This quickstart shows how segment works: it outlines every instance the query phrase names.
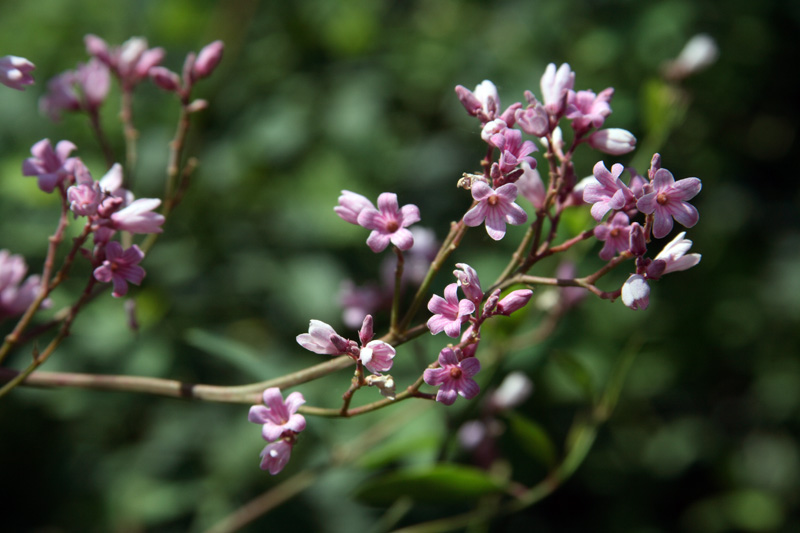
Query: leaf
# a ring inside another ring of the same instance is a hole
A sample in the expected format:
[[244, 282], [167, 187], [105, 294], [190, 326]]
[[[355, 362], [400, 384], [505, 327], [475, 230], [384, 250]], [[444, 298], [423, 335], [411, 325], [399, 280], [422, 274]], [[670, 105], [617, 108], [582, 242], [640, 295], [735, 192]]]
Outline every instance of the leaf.
[[536, 422], [522, 415], [513, 412], [506, 415], [509, 421], [512, 434], [520, 448], [549, 468], [555, 466], [557, 458], [557, 453], [556, 448], [546, 431]]
[[420, 469], [395, 471], [365, 482], [355, 492], [356, 498], [365, 503], [375, 505], [387, 505], [402, 497], [408, 497], [416, 501], [431, 504], [460, 504], [476, 500], [485, 495], [500, 492], [504, 487], [485, 472], [475, 468], [458, 465], [444, 464]]

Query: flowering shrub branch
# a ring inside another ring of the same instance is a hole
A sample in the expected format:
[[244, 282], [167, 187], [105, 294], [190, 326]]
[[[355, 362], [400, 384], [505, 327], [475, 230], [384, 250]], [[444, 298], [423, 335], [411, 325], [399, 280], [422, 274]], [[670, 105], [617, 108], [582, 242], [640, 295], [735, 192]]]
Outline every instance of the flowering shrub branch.
[[[650, 284], [668, 273], [689, 269], [700, 261], [700, 255], [688, 253], [692, 244], [683, 231], [650, 259], [654, 239], [667, 238], [676, 222], [689, 229], [699, 221], [699, 211], [689, 202], [702, 190], [699, 178], [675, 179], [656, 153], [645, 172], [599, 159], [585, 179], [572, 161], [577, 150], [592, 150], [616, 157], [632, 152], [638, 140], [627, 130], [604, 126], [612, 111], [613, 87], [599, 93], [574, 89], [576, 76], [569, 66], [550, 64], [540, 79], [540, 102], [530, 90], [524, 93], [525, 100], [502, 109], [497, 88], [486, 79], [472, 91], [459, 85], [454, 92], [468, 114], [479, 122], [486, 147], [477, 172], [464, 172], [457, 183], [464, 211], [437, 248], [418, 225], [425, 215], [414, 203], [403, 204], [394, 192], [382, 192], [375, 202], [355, 192], [343, 190], [333, 211], [344, 221], [365, 229], [365, 244], [377, 255], [390, 247], [395, 261], [387, 292], [370, 299], [349, 298], [343, 304], [346, 324], [360, 324], [357, 342], [315, 317], [296, 339], [301, 348], [330, 358], [298, 372], [246, 385], [232, 386], [193, 384], [158, 378], [45, 372], [37, 370], [62, 344], [79, 312], [111, 284], [113, 297], [122, 298], [146, 280], [146, 257], [188, 188], [197, 160], [185, 154], [192, 116], [209, 104], [192, 96], [196, 83], [212, 74], [222, 58], [223, 46], [219, 40], [186, 57], [180, 75], [161, 65], [166, 53], [137, 37], [113, 48], [95, 35], [84, 38], [90, 61], [52, 79], [40, 107], [55, 120], [65, 112], [86, 113], [108, 167], [103, 179], [95, 180], [70, 141], [37, 141], [22, 166], [22, 175], [36, 177], [41, 192], [59, 194], [61, 211], [56, 230], [50, 238], [41, 275], [22, 282], [26, 269], [23, 258], [0, 251], [0, 318], [21, 317], [0, 348], [0, 363], [23, 343], [61, 325], [43, 350], [32, 349], [32, 362], [20, 371], [0, 367], [1, 397], [20, 384], [44, 387], [72, 387], [124, 391], [220, 402], [251, 404], [248, 420], [262, 426], [261, 468], [275, 475], [285, 468], [308, 423], [305, 416], [354, 417], [414, 398], [449, 405], [476, 399], [481, 391], [481, 374], [489, 365], [483, 354], [486, 322], [525, 311], [537, 286], [566, 288], [542, 325], [541, 336], [552, 330], [553, 323], [587, 293], [642, 311], [649, 306]], [[178, 99], [179, 116], [167, 160], [163, 198], [135, 198], [132, 190], [138, 133], [134, 125], [133, 100], [137, 86], [149, 80]], [[615, 380], [587, 417], [576, 420], [565, 457], [538, 486], [510, 491], [514, 499], [499, 512], [515, 511], [544, 497], [573, 472], [590, 448], [597, 426], [610, 415], [620, 384]], [[501, 274], [487, 287], [488, 272], [479, 273], [465, 261], [457, 262], [441, 296], [432, 292], [433, 283], [472, 228], [482, 227], [491, 243], [509, 238], [509, 226], [528, 226]], [[281, 391], [351, 367], [356, 366], [338, 408], [309, 406], [299, 390], [284, 396]], [[78, 299], [50, 320], [33, 329], [33, 319], [49, 305], [51, 293], [66, 280], [75, 261], [88, 260], [92, 270]], [[409, 383], [398, 384], [389, 371], [404, 354], [399, 348], [420, 336], [443, 333], [446, 338]], [[565, 262], [554, 275], [531, 271], [545, 259], [597, 239], [602, 267], [578, 277], [575, 266]], [[121, 93], [121, 123], [125, 147], [125, 165], [119, 164], [100, 122], [100, 112], [114, 77]], [[0, 82], [20, 91], [33, 82], [31, 62], [9, 55], [0, 60]], [[592, 226], [565, 237], [562, 222], [566, 212], [587, 209], [593, 220]], [[486, 424], [531, 391], [522, 385], [504, 399], [494, 399]], [[376, 338], [375, 325], [382, 301], [391, 302], [386, 333]], [[61, 249], [69, 222], [80, 217], [83, 228], [66, 252]], [[374, 386], [384, 398], [352, 407], [357, 392]], [[603, 278], [632, 260], [627, 280], [620, 285]], [[410, 299], [404, 298], [404, 289], [410, 282], [416, 287]], [[546, 163], [547, 179], [539, 173], [538, 162]], [[64, 254], [61, 268], [55, 268], [59, 252]], [[139, 243], [133, 243], [133, 235], [144, 235]], [[541, 161], [533, 156], [542, 148]]]

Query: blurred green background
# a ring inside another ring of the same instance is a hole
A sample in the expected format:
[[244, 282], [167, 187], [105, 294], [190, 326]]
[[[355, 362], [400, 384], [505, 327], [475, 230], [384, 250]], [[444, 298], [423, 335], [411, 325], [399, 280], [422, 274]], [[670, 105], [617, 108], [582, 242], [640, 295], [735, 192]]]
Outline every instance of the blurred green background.
[[[649, 310], [634, 313], [621, 304], [589, 299], [562, 322], [547, 342], [514, 351], [481, 381], [487, 389], [513, 368], [528, 373], [537, 390], [516, 412], [540, 423], [560, 444], [572, 415], [587, 402], [553, 360], [565, 353], [584, 364], [591, 380], [601, 384], [621, 352], [635, 345], [639, 351], [617, 409], [579, 472], [550, 498], [516, 516], [493, 521], [489, 530], [652, 532], [799, 531], [800, 391], [800, 239], [797, 147], [799, 2], [783, 1], [497, 1], [376, 2], [365, 0], [261, 1], [135, 0], [40, 0], [0, 3], [0, 54], [22, 55], [35, 63], [37, 84], [20, 93], [0, 86], [0, 247], [25, 255], [33, 272], [40, 269], [47, 237], [57, 221], [57, 204], [19, 171], [35, 141], [70, 139], [98, 178], [104, 169], [84, 117], [69, 115], [56, 125], [36, 112], [48, 78], [87, 59], [81, 37], [93, 32], [113, 45], [138, 35], [167, 50], [166, 66], [178, 71], [186, 53], [219, 38], [227, 44], [219, 70], [196, 91], [212, 104], [196, 121], [188, 149], [202, 160], [188, 194], [146, 262], [147, 278], [135, 295], [142, 327], [138, 334], [128, 331], [121, 302], [105, 296], [80, 315], [72, 335], [44, 369], [150, 375], [207, 383], [238, 384], [263, 380], [322, 361], [294, 344], [312, 317], [345, 331], [336, 297], [342, 279], [379, 279], [382, 259], [362, 245], [367, 233], [338, 219], [331, 210], [342, 188], [374, 198], [387, 189], [398, 193], [401, 203], [416, 203], [439, 239], [468, 204], [454, 182], [484, 156], [476, 119], [467, 116], [452, 90], [457, 83], [472, 88], [485, 78], [495, 81], [504, 105], [522, 99], [525, 88], [539, 94], [539, 78], [549, 62], [568, 62], [576, 73], [576, 89], [617, 88], [607, 126], [627, 128], [642, 141], [656, 139], [664, 118], [652, 112], [662, 67], [695, 33], [709, 33], [720, 47], [719, 61], [681, 84], [687, 114], [657, 149], [676, 178], [699, 176], [705, 186], [695, 201], [702, 219], [688, 234], [703, 259], [698, 267], [655, 283]], [[356, 498], [360, 484], [380, 474], [443, 459], [468, 464], [471, 458], [450, 438], [461, 423], [478, 415], [480, 402], [459, 400], [452, 408], [407, 403], [350, 421], [310, 419], [285, 472], [274, 479], [257, 468], [262, 442], [245, 406], [204, 404], [119, 393], [18, 389], [0, 406], [0, 506], [3, 531], [202, 531], [290, 475], [308, 466], [323, 469], [312, 487], [245, 531], [282, 527], [331, 532], [381, 530], [387, 506]], [[137, 196], [159, 196], [177, 109], [169, 96], [146, 84], [136, 97], [136, 123], [141, 133]], [[467, 261], [493, 279], [522, 230], [516, 227], [500, 246], [490, 246], [483, 230], [471, 232], [451, 262]], [[498, 441], [518, 480], [535, 484], [543, 471], [507, 431]], [[407, 348], [395, 374], [401, 387], [447, 342], [441, 336]], [[346, 372], [300, 387], [310, 404], [334, 407], [350, 382]], [[355, 462], [324, 469], [363, 434], [397, 421], [397, 429]], [[415, 506], [400, 521], [408, 525], [468, 508], [471, 501], [450, 508], [435, 500]], [[80, 265], [54, 308], [71, 301], [89, 270]], [[104, 124], [114, 128], [119, 102], [113, 97], [105, 107]], [[597, 155], [584, 153], [577, 159], [579, 175], [588, 175]], [[584, 274], [599, 265], [595, 250], [585, 250]], [[513, 328], [502, 323], [484, 337], [501, 339]], [[14, 368], [28, 364], [24, 349], [9, 360]], [[519, 330], [535, 324], [535, 312], [525, 321], [508, 321]], [[626, 277], [621, 271], [608, 280], [608, 289]], [[359, 401], [375, 400], [376, 391], [366, 390]], [[445, 286], [449, 266], [435, 288]]]

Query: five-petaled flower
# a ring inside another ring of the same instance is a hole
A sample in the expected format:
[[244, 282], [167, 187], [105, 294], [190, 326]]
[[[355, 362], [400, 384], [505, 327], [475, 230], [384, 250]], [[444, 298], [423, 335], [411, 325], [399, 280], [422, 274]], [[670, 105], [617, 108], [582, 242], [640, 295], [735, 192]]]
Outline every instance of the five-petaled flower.
[[145, 276], [145, 270], [137, 264], [144, 258], [144, 254], [136, 244], [123, 251], [121, 244], [113, 240], [105, 246], [105, 253], [106, 257], [102, 264], [94, 270], [94, 277], [101, 282], [112, 282], [114, 289], [112, 293], [113, 297], [122, 297], [128, 292], [128, 282], [139, 285]]
[[435, 314], [428, 320], [427, 325], [432, 334], [436, 335], [444, 330], [447, 335], [454, 338], [460, 336], [461, 324], [469, 319], [469, 317], [475, 310], [475, 304], [468, 299], [458, 300], [457, 291], [458, 287], [458, 283], [452, 283], [447, 286], [444, 291], [445, 299], [435, 294], [428, 303], [428, 310]]
[[23, 161], [22, 172], [24, 176], [37, 176], [39, 189], [50, 194], [57, 186], [65, 181], [72, 175], [69, 154], [77, 148], [72, 142], [64, 140], [58, 142], [54, 150], [49, 139], [43, 139], [32, 146], [31, 151], [33, 156]]
[[672, 174], [664, 168], [660, 168], [655, 173], [652, 184], [653, 190], [638, 200], [637, 206], [640, 211], [646, 214], [654, 214], [653, 235], [657, 238], [661, 238], [667, 235], [673, 228], [673, 218], [687, 228], [694, 226], [699, 221], [699, 214], [696, 208], [687, 202], [700, 192], [702, 185], [700, 180], [695, 177], [686, 178], [676, 182]]
[[367, 240], [368, 246], [376, 253], [383, 251], [391, 241], [399, 250], [409, 250], [413, 245], [413, 237], [407, 227], [419, 221], [420, 217], [419, 208], [413, 204], [409, 204], [400, 208], [398, 202], [396, 193], [382, 193], [378, 199], [378, 210], [366, 205], [359, 213], [357, 219], [358, 224], [365, 228], [373, 230]]
[[527, 213], [515, 202], [518, 192], [516, 185], [512, 183], [505, 184], [496, 189], [492, 189], [489, 185], [481, 181], [474, 181], [471, 190], [473, 198], [479, 203], [473, 207], [465, 214], [463, 219], [465, 224], [472, 227], [477, 226], [484, 222], [488, 235], [495, 240], [501, 240], [506, 232], [506, 224], [519, 225], [527, 222]]
[[588, 183], [584, 189], [583, 197], [585, 202], [592, 204], [591, 213], [595, 220], [600, 221], [610, 209], [620, 210], [630, 201], [634, 199], [633, 193], [619, 178], [625, 168], [620, 164], [614, 164], [610, 172], [605, 166], [604, 161], [600, 161], [593, 167], [593, 173], [596, 181]]
[[297, 413], [298, 408], [306, 402], [301, 392], [293, 392], [284, 400], [278, 387], [267, 388], [263, 393], [263, 399], [264, 405], [255, 405], [250, 408], [248, 418], [250, 422], [262, 425], [262, 437], [267, 441], [276, 441], [287, 432], [300, 433], [306, 426], [306, 421], [303, 415]]
[[480, 390], [479, 386], [472, 378], [480, 369], [480, 362], [474, 357], [465, 358], [459, 361], [458, 354], [459, 350], [447, 347], [440, 351], [438, 359], [439, 368], [428, 369], [424, 370], [423, 379], [427, 384], [440, 387], [435, 400], [449, 406], [455, 402], [458, 394], [466, 399], [470, 399], [476, 396]]

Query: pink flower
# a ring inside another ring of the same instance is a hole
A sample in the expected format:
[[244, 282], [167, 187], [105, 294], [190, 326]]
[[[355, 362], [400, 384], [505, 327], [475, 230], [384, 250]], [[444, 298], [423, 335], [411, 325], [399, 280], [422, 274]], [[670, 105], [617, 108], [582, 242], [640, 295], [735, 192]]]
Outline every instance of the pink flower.
[[628, 250], [630, 246], [630, 241], [631, 225], [628, 217], [625, 213], [617, 212], [608, 224], [601, 224], [595, 228], [594, 234], [597, 239], [606, 242], [599, 254], [600, 258], [608, 261], [614, 257], [617, 252], [622, 252]]
[[103, 193], [98, 182], [90, 184], [83, 183], [78, 185], [69, 187], [67, 191], [67, 198], [70, 203], [70, 209], [76, 216], [91, 216], [97, 214], [97, 209], [103, 197]]
[[339, 205], [334, 207], [334, 211], [344, 220], [354, 225], [358, 225], [358, 215], [365, 209], [375, 209], [371, 201], [362, 195], [345, 190], [343, 190], [341, 195], [338, 200]]
[[563, 105], [566, 93], [574, 87], [575, 74], [571, 70], [569, 64], [565, 63], [560, 66], [557, 71], [554, 63], [550, 63], [547, 67], [542, 77], [540, 82], [544, 103], [548, 112], [554, 115], [558, 115], [563, 112]]
[[280, 439], [287, 432], [299, 433], [305, 429], [306, 421], [303, 415], [297, 413], [298, 408], [306, 402], [301, 392], [294, 392], [288, 395], [285, 402], [278, 387], [267, 388], [263, 393], [263, 401], [265, 405], [255, 405], [250, 408], [248, 419], [251, 422], [262, 425], [262, 437], [267, 441], [274, 441]]
[[435, 335], [444, 330], [447, 336], [454, 338], [460, 336], [461, 324], [468, 320], [469, 316], [475, 311], [475, 304], [468, 299], [458, 300], [457, 293], [458, 284], [452, 283], [447, 286], [444, 291], [445, 299], [435, 294], [428, 303], [428, 310], [435, 314], [428, 320], [427, 325], [432, 334]]
[[620, 210], [634, 197], [632, 192], [619, 178], [625, 168], [620, 164], [614, 164], [610, 172], [605, 166], [603, 161], [599, 161], [593, 168], [593, 172], [596, 182], [590, 182], [585, 186], [583, 196], [585, 202], [593, 204], [590, 214], [599, 222], [609, 210]]
[[489, 143], [498, 148], [501, 153], [499, 160], [500, 171], [504, 173], [510, 172], [523, 162], [527, 162], [533, 169], [537, 165], [536, 160], [528, 155], [537, 150], [535, 145], [531, 140], [522, 141], [522, 132], [518, 130], [507, 128], [503, 128], [499, 132], [494, 134], [489, 137]]
[[148, 49], [147, 39], [137, 37], [129, 39], [119, 47], [110, 48], [104, 40], [94, 35], [87, 35], [84, 39], [88, 53], [104, 63], [116, 74], [123, 86], [128, 90], [148, 76], [149, 69], [159, 64], [166, 53], [162, 48]]
[[649, 304], [650, 287], [644, 277], [638, 274], [632, 274], [625, 282], [622, 287], [621, 293], [621, 297], [624, 304], [631, 309], [636, 310], [642, 309], [643, 310], [647, 308]]
[[378, 199], [378, 210], [366, 206], [359, 214], [357, 218], [358, 225], [373, 230], [367, 240], [368, 246], [376, 253], [383, 251], [391, 241], [399, 250], [409, 250], [413, 245], [413, 236], [407, 227], [420, 220], [419, 208], [415, 205], [409, 204], [399, 208], [396, 193], [382, 193]]
[[463, 218], [465, 225], [473, 227], [485, 222], [487, 234], [494, 240], [499, 240], [504, 237], [506, 230], [506, 224], [519, 225], [527, 222], [527, 215], [521, 207], [515, 203], [518, 192], [516, 185], [512, 183], [505, 184], [494, 190], [487, 183], [477, 181], [472, 184], [471, 190], [473, 199], [480, 202], [467, 212]]
[[361, 348], [359, 358], [363, 365], [374, 374], [381, 372], [385, 372], [391, 369], [393, 362], [392, 360], [396, 354], [395, 348], [383, 341], [378, 340], [374, 340], [369, 342]]
[[[40, 294], [40, 277], [35, 275], [29, 277], [23, 282], [26, 273], [28, 268], [23, 257], [15, 254], [10, 254], [8, 250], [0, 250], [0, 320], [14, 316], [21, 315]], [[50, 299], [44, 301], [42, 307], [49, 307]]]
[[572, 128], [579, 134], [584, 133], [593, 127], [598, 128], [602, 126], [606, 117], [611, 114], [611, 109], [609, 103], [614, 92], [614, 88], [608, 88], [597, 95], [591, 91], [587, 91], [570, 92], [565, 116], [572, 120]]
[[[347, 340], [337, 334], [333, 328], [328, 324], [318, 320], [311, 320], [309, 326], [309, 332], [297, 336], [296, 341], [303, 347], [308, 350], [318, 354], [339, 355], [345, 353], [340, 348]], [[335, 343], [332, 339], [336, 339]]]
[[30, 72], [34, 70], [35, 66], [31, 62], [26, 59], [21, 57], [8, 55], [0, 58], [0, 83], [12, 88], [19, 90], [24, 90], [25, 86], [33, 84], [34, 80]]
[[687, 202], [701, 191], [702, 183], [697, 177], [686, 178], [675, 182], [673, 175], [667, 169], [661, 168], [655, 172], [652, 185], [654, 191], [646, 194], [638, 200], [637, 205], [638, 209], [646, 214], [654, 213], [653, 235], [657, 238], [665, 237], [672, 229], [673, 225], [673, 219], [688, 228], [693, 226], [699, 221], [699, 214], [696, 208]]
[[112, 282], [114, 287], [113, 297], [123, 297], [128, 291], [128, 282], [139, 285], [145, 276], [145, 270], [137, 264], [144, 258], [144, 254], [136, 244], [124, 251], [120, 243], [113, 241], [107, 244], [105, 248], [106, 258], [101, 265], [94, 270], [94, 277], [101, 282]]
[[441, 368], [429, 369], [424, 370], [423, 379], [427, 384], [440, 387], [435, 400], [449, 406], [455, 402], [458, 394], [466, 399], [470, 399], [476, 396], [480, 390], [479, 386], [472, 378], [480, 369], [480, 363], [476, 358], [472, 357], [459, 361], [457, 354], [452, 348], [446, 347], [439, 353], [438, 362]]
[[272, 475], [276, 475], [281, 472], [288, 462], [291, 456], [291, 453], [294, 443], [291, 439], [283, 439], [270, 443], [264, 448], [260, 454], [261, 459], [260, 468], [267, 471]]
[[56, 187], [67, 180], [72, 174], [68, 164], [68, 156], [76, 147], [72, 142], [64, 140], [59, 142], [54, 150], [48, 138], [44, 139], [35, 144], [31, 149], [32, 157], [25, 160], [22, 167], [23, 176], [37, 176], [39, 188], [43, 191], [48, 193], [53, 191]]
[[164, 216], [158, 213], [153, 212], [161, 203], [161, 199], [151, 199], [145, 198], [134, 201], [126, 207], [112, 214], [110, 218], [115, 229], [139, 234], [156, 233], [160, 233], [163, 231], [161, 227], [165, 220]]

